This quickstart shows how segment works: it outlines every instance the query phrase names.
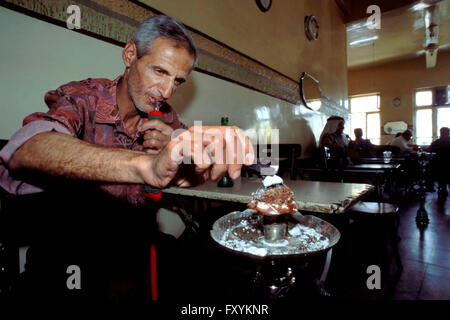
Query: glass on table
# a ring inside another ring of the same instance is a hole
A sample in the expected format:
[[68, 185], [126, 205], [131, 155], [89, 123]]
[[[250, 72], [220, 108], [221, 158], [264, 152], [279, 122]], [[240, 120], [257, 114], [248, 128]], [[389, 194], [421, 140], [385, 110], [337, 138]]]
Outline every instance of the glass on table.
[[384, 163], [390, 163], [390, 162], [392, 158], [392, 152], [390, 151], [384, 151], [383, 153]]

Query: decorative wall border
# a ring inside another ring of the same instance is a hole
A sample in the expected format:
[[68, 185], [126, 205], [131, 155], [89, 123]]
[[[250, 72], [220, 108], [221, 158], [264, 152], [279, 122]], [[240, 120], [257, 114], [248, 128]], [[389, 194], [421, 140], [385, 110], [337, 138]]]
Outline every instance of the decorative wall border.
[[[115, 0], [117, 1], [99, 0], [1, 0], [0, 5], [60, 26], [65, 26], [69, 15], [66, 10], [69, 5], [78, 5], [81, 10], [81, 29], [75, 31], [121, 46], [132, 38], [141, 21], [160, 12], [138, 1]], [[195, 70], [204, 73], [223, 79], [293, 104], [300, 104], [299, 87], [298, 81], [290, 78], [252, 59], [188, 26], [199, 48], [199, 57], [198, 64]], [[321, 112], [328, 115], [336, 114], [345, 115], [349, 112], [334, 101], [323, 95]]]

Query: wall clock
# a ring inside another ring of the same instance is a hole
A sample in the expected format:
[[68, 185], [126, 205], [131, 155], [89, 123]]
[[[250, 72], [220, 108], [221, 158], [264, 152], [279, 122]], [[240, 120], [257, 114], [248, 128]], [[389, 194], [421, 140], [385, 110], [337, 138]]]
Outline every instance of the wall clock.
[[315, 16], [311, 15], [310, 16], [306, 16], [304, 20], [305, 29], [305, 33], [308, 39], [311, 40], [317, 40], [319, 36], [319, 24]]
[[400, 107], [402, 102], [401, 101], [400, 97], [395, 97], [392, 101], [392, 105], [394, 108], [398, 108]]
[[259, 9], [263, 12], [265, 12], [269, 10], [271, 6], [272, 2], [272, 0], [255, 0], [256, 3]]

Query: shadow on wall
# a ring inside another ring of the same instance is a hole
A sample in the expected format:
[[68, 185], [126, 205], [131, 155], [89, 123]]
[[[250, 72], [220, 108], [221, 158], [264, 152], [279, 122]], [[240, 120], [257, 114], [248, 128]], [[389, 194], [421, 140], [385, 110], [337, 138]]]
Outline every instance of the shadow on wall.
[[[311, 156], [316, 147], [316, 139], [314, 133], [311, 128], [308, 121], [303, 118], [299, 119], [294, 119], [289, 122], [288, 126], [280, 130], [280, 137], [291, 137], [294, 139], [291, 141], [282, 141], [282, 143], [297, 143], [302, 145], [302, 157], [307, 157]], [[285, 138], [281, 140], [287, 140]]]

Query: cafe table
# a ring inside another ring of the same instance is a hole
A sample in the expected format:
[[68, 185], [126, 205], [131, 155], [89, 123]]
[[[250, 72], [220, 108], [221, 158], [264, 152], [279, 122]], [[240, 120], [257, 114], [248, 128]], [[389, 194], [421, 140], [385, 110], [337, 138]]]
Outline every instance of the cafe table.
[[[346, 212], [353, 204], [359, 201], [374, 190], [374, 186], [368, 184], [352, 183], [325, 182], [321, 181], [294, 180], [284, 180], [284, 182], [293, 192], [295, 196], [298, 210], [318, 213], [337, 214]], [[246, 204], [251, 201], [252, 195], [262, 184], [261, 179], [256, 177], [244, 177], [234, 180], [233, 187], [222, 188], [217, 186], [217, 183], [210, 181], [196, 187], [186, 188], [172, 187], [163, 190], [163, 193], [176, 195], [187, 196], [210, 200], [226, 201], [242, 203]]]
[[392, 190], [393, 180], [395, 176], [395, 172], [400, 168], [401, 164], [397, 163], [364, 163], [360, 164], [356, 164], [346, 165], [344, 168], [344, 172], [363, 173], [372, 174], [376, 174], [376, 187], [378, 199], [382, 199], [382, 186], [384, 181], [387, 181], [387, 190], [385, 190], [389, 192]]

